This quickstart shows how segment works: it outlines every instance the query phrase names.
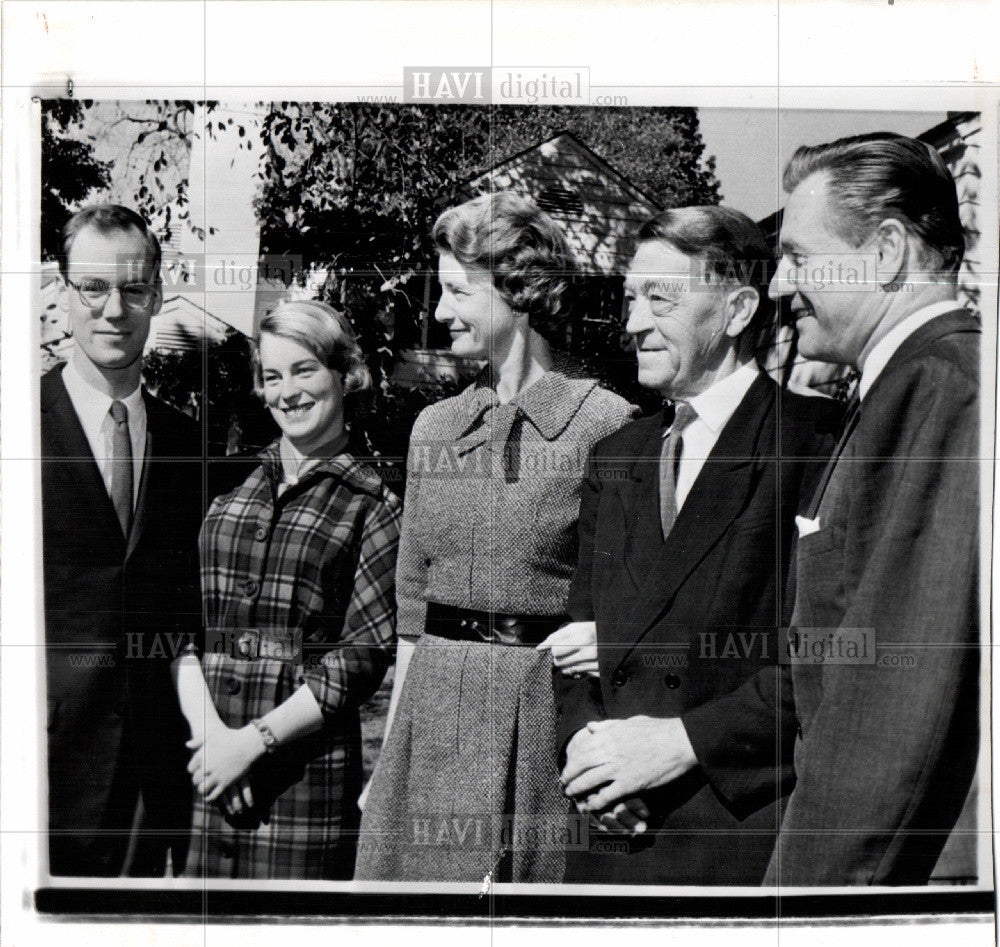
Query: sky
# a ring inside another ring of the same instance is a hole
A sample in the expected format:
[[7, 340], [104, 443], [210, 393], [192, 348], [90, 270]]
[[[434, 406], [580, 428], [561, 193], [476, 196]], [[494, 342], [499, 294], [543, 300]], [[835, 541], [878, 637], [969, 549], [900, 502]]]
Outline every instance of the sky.
[[945, 112], [915, 112], [737, 109], [701, 108], [699, 112], [700, 124], [707, 155], [716, 156], [716, 174], [721, 184], [722, 204], [742, 211], [756, 220], [766, 217], [783, 205], [785, 197], [781, 188], [781, 170], [800, 144], [816, 144], [848, 135], [877, 131], [891, 131], [914, 136], [931, 128], [946, 118]]

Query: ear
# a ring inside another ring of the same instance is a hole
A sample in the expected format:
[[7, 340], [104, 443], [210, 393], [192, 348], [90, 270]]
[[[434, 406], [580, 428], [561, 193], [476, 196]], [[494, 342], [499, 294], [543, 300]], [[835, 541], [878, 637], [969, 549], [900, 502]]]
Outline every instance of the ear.
[[750, 323], [759, 306], [760, 298], [757, 290], [748, 286], [743, 286], [729, 293], [726, 299], [727, 316], [726, 335], [734, 339], [739, 337]]
[[905, 275], [907, 250], [909, 240], [906, 228], [898, 219], [888, 218], [879, 225], [874, 236], [874, 240], [877, 259], [877, 271], [876, 278], [879, 285], [894, 284], [901, 280], [901, 274]]
[[58, 286], [56, 296], [56, 304], [61, 313], [68, 314], [69, 308], [69, 299], [70, 287], [61, 275], [57, 281]]
[[158, 280], [156, 284], [156, 294], [150, 312], [152, 318], [158, 315], [162, 307], [163, 301], [163, 286], [162, 281]]

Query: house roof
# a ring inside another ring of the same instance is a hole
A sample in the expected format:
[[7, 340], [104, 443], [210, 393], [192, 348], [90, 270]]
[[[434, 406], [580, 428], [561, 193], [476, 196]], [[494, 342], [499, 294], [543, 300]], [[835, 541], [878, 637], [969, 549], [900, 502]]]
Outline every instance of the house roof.
[[575, 258], [585, 272], [608, 275], [621, 273], [626, 267], [636, 232], [643, 223], [660, 209], [658, 204], [572, 134], [563, 132], [518, 153], [466, 182], [461, 190], [467, 196], [494, 190], [510, 189], [531, 198], [553, 218], [563, 224]]

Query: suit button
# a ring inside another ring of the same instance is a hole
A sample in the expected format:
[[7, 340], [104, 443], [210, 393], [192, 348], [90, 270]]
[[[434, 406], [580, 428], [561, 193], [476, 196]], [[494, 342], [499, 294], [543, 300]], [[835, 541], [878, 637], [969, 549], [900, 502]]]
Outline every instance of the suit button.
[[627, 683], [628, 679], [628, 675], [624, 669], [620, 668], [614, 672], [612, 679], [612, 683], [616, 686], [620, 687]]
[[239, 681], [235, 678], [232, 677], [227, 680], [226, 685], [227, 690], [230, 695], [235, 695], [239, 693], [241, 686]]
[[668, 689], [677, 689], [681, 684], [680, 678], [675, 674], [669, 673], [664, 676], [664, 683]]
[[471, 620], [469, 624], [469, 629], [474, 632], [478, 632], [480, 627], [478, 620]]
[[255, 531], [254, 536], [255, 540], [261, 542], [267, 539], [268, 532], [267, 528], [263, 526], [258, 526]]
[[244, 592], [247, 597], [252, 597], [256, 595], [258, 590], [258, 583], [254, 580], [248, 580], [243, 585]]
[[469, 629], [469, 621], [466, 619], [461, 619], [459, 623], [460, 629], [464, 631]]

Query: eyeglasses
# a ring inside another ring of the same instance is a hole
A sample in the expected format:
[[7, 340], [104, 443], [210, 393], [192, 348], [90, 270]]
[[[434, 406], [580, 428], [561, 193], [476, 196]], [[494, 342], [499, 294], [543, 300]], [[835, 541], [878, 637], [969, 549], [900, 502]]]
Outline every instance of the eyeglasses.
[[157, 291], [157, 286], [144, 283], [128, 283], [115, 287], [100, 279], [92, 279], [77, 283], [69, 279], [65, 280], [78, 294], [82, 302], [90, 308], [96, 309], [104, 306], [113, 290], [118, 289], [123, 307], [132, 310], [143, 310], [152, 304]]

